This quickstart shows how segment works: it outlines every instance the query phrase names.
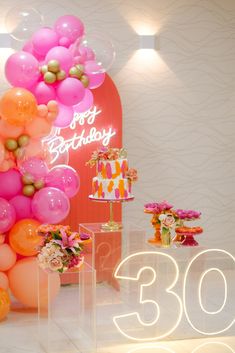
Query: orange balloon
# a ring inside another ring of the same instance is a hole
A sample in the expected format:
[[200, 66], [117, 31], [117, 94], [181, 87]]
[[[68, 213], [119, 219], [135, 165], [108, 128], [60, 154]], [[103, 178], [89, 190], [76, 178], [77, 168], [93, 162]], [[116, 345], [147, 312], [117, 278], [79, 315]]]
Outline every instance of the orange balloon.
[[3, 272], [0, 272], [0, 288], [7, 290], [9, 286], [9, 283], [7, 275]]
[[11, 229], [9, 233], [9, 242], [13, 250], [17, 253], [24, 256], [32, 256], [37, 254], [38, 252], [38, 247], [41, 243], [42, 241], [42, 237], [37, 234], [37, 228], [38, 228], [40, 224], [38, 221], [31, 219], [24, 219], [19, 221], [11, 228]]
[[[38, 308], [38, 291], [40, 285], [40, 301], [45, 307], [49, 299], [51, 301], [55, 298], [59, 291], [60, 287], [60, 277], [58, 272], [54, 273], [48, 275], [46, 272], [39, 268], [36, 258], [30, 257], [18, 261], [12, 269], [8, 273], [9, 282], [9, 286], [15, 298], [20, 302], [26, 306], [32, 308]], [[50, 284], [50, 293], [48, 296], [48, 286]]]
[[37, 114], [37, 102], [35, 96], [29, 91], [25, 89], [15, 87], [17, 88], [12, 88], [5, 93], [2, 97], [0, 103], [0, 113], [3, 119], [8, 123], [12, 125], [19, 126], [23, 126], [30, 122]]
[[0, 271], [6, 271], [8, 270], [15, 264], [16, 260], [16, 254], [11, 248], [7, 243], [0, 245]]
[[26, 132], [30, 137], [35, 138], [33, 137], [39, 138], [47, 136], [50, 132], [51, 130], [52, 124], [48, 122], [45, 118], [40, 117], [36, 117], [31, 123], [26, 126]]
[[0, 122], [0, 135], [5, 138], [18, 138], [22, 133], [23, 135], [24, 128], [19, 126], [15, 126], [7, 123], [5, 120], [1, 119]]
[[6, 317], [10, 310], [10, 298], [6, 290], [2, 288], [0, 288], [0, 321], [2, 320]]

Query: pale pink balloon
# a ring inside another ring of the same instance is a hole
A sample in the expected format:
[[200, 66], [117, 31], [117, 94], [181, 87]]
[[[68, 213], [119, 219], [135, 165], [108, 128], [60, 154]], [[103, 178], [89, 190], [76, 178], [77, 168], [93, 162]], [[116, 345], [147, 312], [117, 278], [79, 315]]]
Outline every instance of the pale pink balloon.
[[85, 94], [83, 100], [79, 103], [73, 107], [75, 113], [83, 113], [87, 111], [91, 108], [92, 108], [94, 102], [94, 98], [92, 93], [89, 89], [85, 89]]
[[[71, 15], [67, 15], [59, 17], [55, 23], [54, 28], [61, 40], [63, 40], [63, 38], [67, 38], [69, 40], [70, 44], [74, 42], [77, 38], [81, 37], [84, 33], [84, 26], [80, 19], [78, 17]], [[62, 46], [62, 41], [60, 43]], [[68, 42], [67, 40], [66, 45]]]
[[7, 202], [4, 198], [0, 198], [0, 233], [4, 233], [11, 229], [12, 226], [14, 225], [16, 217], [15, 211], [12, 205], [10, 205], [8, 201]]
[[18, 221], [22, 219], [29, 219], [33, 218], [32, 208], [31, 205], [32, 201], [30, 197], [27, 197], [23, 195], [17, 195], [8, 202], [14, 207], [16, 215], [16, 221]]
[[5, 68], [5, 74], [7, 79], [12, 86], [19, 87], [28, 88], [32, 86], [38, 79], [40, 75], [39, 68], [39, 64], [37, 60], [33, 55], [29, 53], [24, 51], [20, 51], [13, 54], [9, 57], [6, 63]]
[[48, 173], [48, 167], [45, 161], [39, 158], [35, 157], [31, 157], [23, 162], [20, 166], [20, 170], [21, 174], [29, 174], [33, 177], [35, 181], [38, 180], [44, 179], [44, 178]]
[[9, 286], [9, 283], [7, 275], [3, 272], [0, 272], [0, 288], [5, 289], [3, 290], [8, 290]]
[[41, 66], [41, 61], [43, 61], [45, 56], [40, 55], [34, 50], [33, 45], [31, 40], [30, 40], [26, 42], [22, 49], [22, 51], [23, 51], [27, 52], [31, 54], [37, 59]]
[[[33, 308], [38, 308], [38, 297], [39, 289], [40, 287], [41, 299], [45, 301], [43, 303], [46, 307], [48, 299], [50, 302], [54, 300], [60, 289], [60, 278], [58, 273], [54, 273], [50, 274], [50, 288], [48, 288], [48, 275], [46, 272], [39, 268], [36, 257], [29, 257], [24, 259], [18, 260], [12, 269], [8, 272], [9, 286], [14, 296], [19, 302], [28, 307]], [[38, 270], [40, 274], [38, 278]]]
[[0, 136], [7, 138], [16, 138], [20, 136], [23, 133], [24, 129], [23, 127], [16, 127], [18, 126], [8, 124], [7, 122], [1, 119], [0, 120]]
[[40, 117], [36, 117], [31, 123], [26, 126], [25, 130], [28, 135], [33, 138], [39, 138], [47, 136], [50, 132], [52, 127], [52, 124], [45, 118]]
[[69, 166], [64, 165], [60, 165], [55, 167], [51, 169], [45, 179], [46, 185], [46, 186], [53, 187], [57, 188], [61, 190], [70, 198], [76, 195], [79, 190], [80, 186], [80, 179], [76, 170]]
[[99, 67], [97, 63], [93, 61], [87, 61], [84, 66], [85, 70], [85, 74], [88, 76], [89, 80], [89, 84], [88, 88], [93, 89], [97, 88], [102, 85], [105, 79], [105, 73], [94, 73], [95, 71], [99, 71]]
[[53, 126], [61, 128], [65, 128], [69, 126], [70, 125], [72, 121], [74, 116], [74, 112], [72, 107], [63, 105], [64, 104], [59, 104], [59, 112], [56, 118], [53, 122]]
[[45, 61], [47, 63], [51, 60], [55, 60], [59, 61], [60, 65], [60, 68], [68, 73], [73, 64], [73, 58], [69, 50], [66, 48], [62, 46], [57, 46], [51, 49], [50, 49], [46, 56]]
[[56, 32], [52, 29], [48, 27], [45, 27], [41, 28], [33, 34], [32, 38], [32, 42], [34, 50], [39, 54], [42, 55], [46, 55], [51, 48], [53, 48], [59, 44], [59, 37]]
[[15, 169], [9, 169], [8, 171], [4, 172], [0, 172], [0, 197], [7, 199], [10, 199], [18, 194], [20, 194], [22, 189], [21, 175], [19, 171]]
[[4, 244], [0, 245], [0, 271], [6, 271], [13, 267], [16, 261], [16, 254], [8, 244]]
[[45, 223], [57, 224], [64, 220], [68, 216], [70, 209], [70, 203], [68, 198], [65, 193], [60, 190], [56, 188], [50, 187], [46, 187], [36, 192], [33, 198], [32, 205], [33, 214], [40, 222]]
[[56, 95], [55, 88], [51, 85], [46, 84], [44, 81], [42, 81], [37, 83], [33, 90], [33, 94], [35, 95], [38, 104], [47, 104], [50, 100], [54, 100], [56, 99]]
[[82, 83], [78, 79], [74, 78], [67, 78], [61, 82], [58, 86], [56, 90], [57, 96], [61, 103], [68, 106], [72, 106], [77, 104], [83, 100], [85, 93], [85, 89]]

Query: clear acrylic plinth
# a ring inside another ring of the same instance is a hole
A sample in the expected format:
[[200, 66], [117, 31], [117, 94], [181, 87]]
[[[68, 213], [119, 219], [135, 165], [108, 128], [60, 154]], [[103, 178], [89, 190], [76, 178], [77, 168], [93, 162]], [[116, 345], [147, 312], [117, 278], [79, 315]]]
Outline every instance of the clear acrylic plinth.
[[[95, 322], [96, 306], [96, 271], [85, 262], [79, 270], [60, 274], [62, 284], [58, 293], [55, 297], [54, 295], [52, 274], [48, 274], [47, 277], [46, 289], [39, 286], [39, 308], [38, 312], [39, 332], [39, 342], [44, 351], [48, 353], [94, 353], [96, 350], [96, 326]], [[40, 283], [41, 270], [38, 273]]]
[[156, 342], [170, 340], [225, 336], [230, 336], [234, 334], [234, 319], [235, 305], [233, 299], [235, 295], [234, 276], [235, 267], [234, 258], [222, 251], [217, 251], [199, 246], [191, 247], [179, 247], [176, 243], [169, 248], [164, 248], [149, 244], [144, 230], [132, 225], [124, 225], [123, 229], [117, 232], [106, 232], [100, 228], [100, 224], [81, 224], [79, 230], [87, 231], [93, 237], [91, 262], [98, 272], [99, 279], [96, 286], [96, 312], [97, 344], [99, 348], [107, 346], [111, 347], [117, 344]]

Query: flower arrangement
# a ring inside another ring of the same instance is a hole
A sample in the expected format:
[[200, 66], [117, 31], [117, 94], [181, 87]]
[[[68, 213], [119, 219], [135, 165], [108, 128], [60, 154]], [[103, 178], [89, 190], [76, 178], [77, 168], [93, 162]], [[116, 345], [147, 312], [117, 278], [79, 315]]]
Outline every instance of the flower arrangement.
[[197, 219], [201, 216], [201, 212], [196, 211], [192, 210], [187, 210], [177, 209], [175, 212], [179, 219], [184, 220], [193, 220]]
[[53, 272], [57, 271], [62, 273], [70, 269], [78, 268], [84, 263], [83, 247], [85, 243], [91, 242], [91, 238], [88, 234], [82, 233], [72, 232], [69, 226], [57, 225], [43, 225], [38, 228], [38, 234], [42, 236], [42, 243], [39, 250], [38, 258], [39, 266], [48, 272]]
[[98, 149], [92, 153], [91, 158], [86, 164], [92, 167], [96, 165], [97, 161], [102, 160], [108, 160], [110, 161], [118, 159], [122, 159], [127, 157], [127, 153], [125, 149], [124, 148], [118, 149], [120, 148], [102, 147], [99, 149]]
[[171, 210], [173, 207], [174, 206], [170, 204], [166, 201], [161, 201], [163, 202], [158, 202], [148, 203], [144, 205], [144, 212], [147, 213], [160, 214], [165, 211]]

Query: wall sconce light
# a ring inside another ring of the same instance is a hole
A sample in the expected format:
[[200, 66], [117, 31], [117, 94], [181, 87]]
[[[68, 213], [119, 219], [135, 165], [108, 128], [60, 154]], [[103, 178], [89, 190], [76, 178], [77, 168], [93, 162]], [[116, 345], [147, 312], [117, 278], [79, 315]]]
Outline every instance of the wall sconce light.
[[139, 35], [139, 49], [151, 49], [156, 50], [157, 48], [157, 38], [155, 34], [153, 35]]
[[0, 48], [10, 48], [12, 47], [11, 42], [11, 37], [9, 33], [0, 33]]

